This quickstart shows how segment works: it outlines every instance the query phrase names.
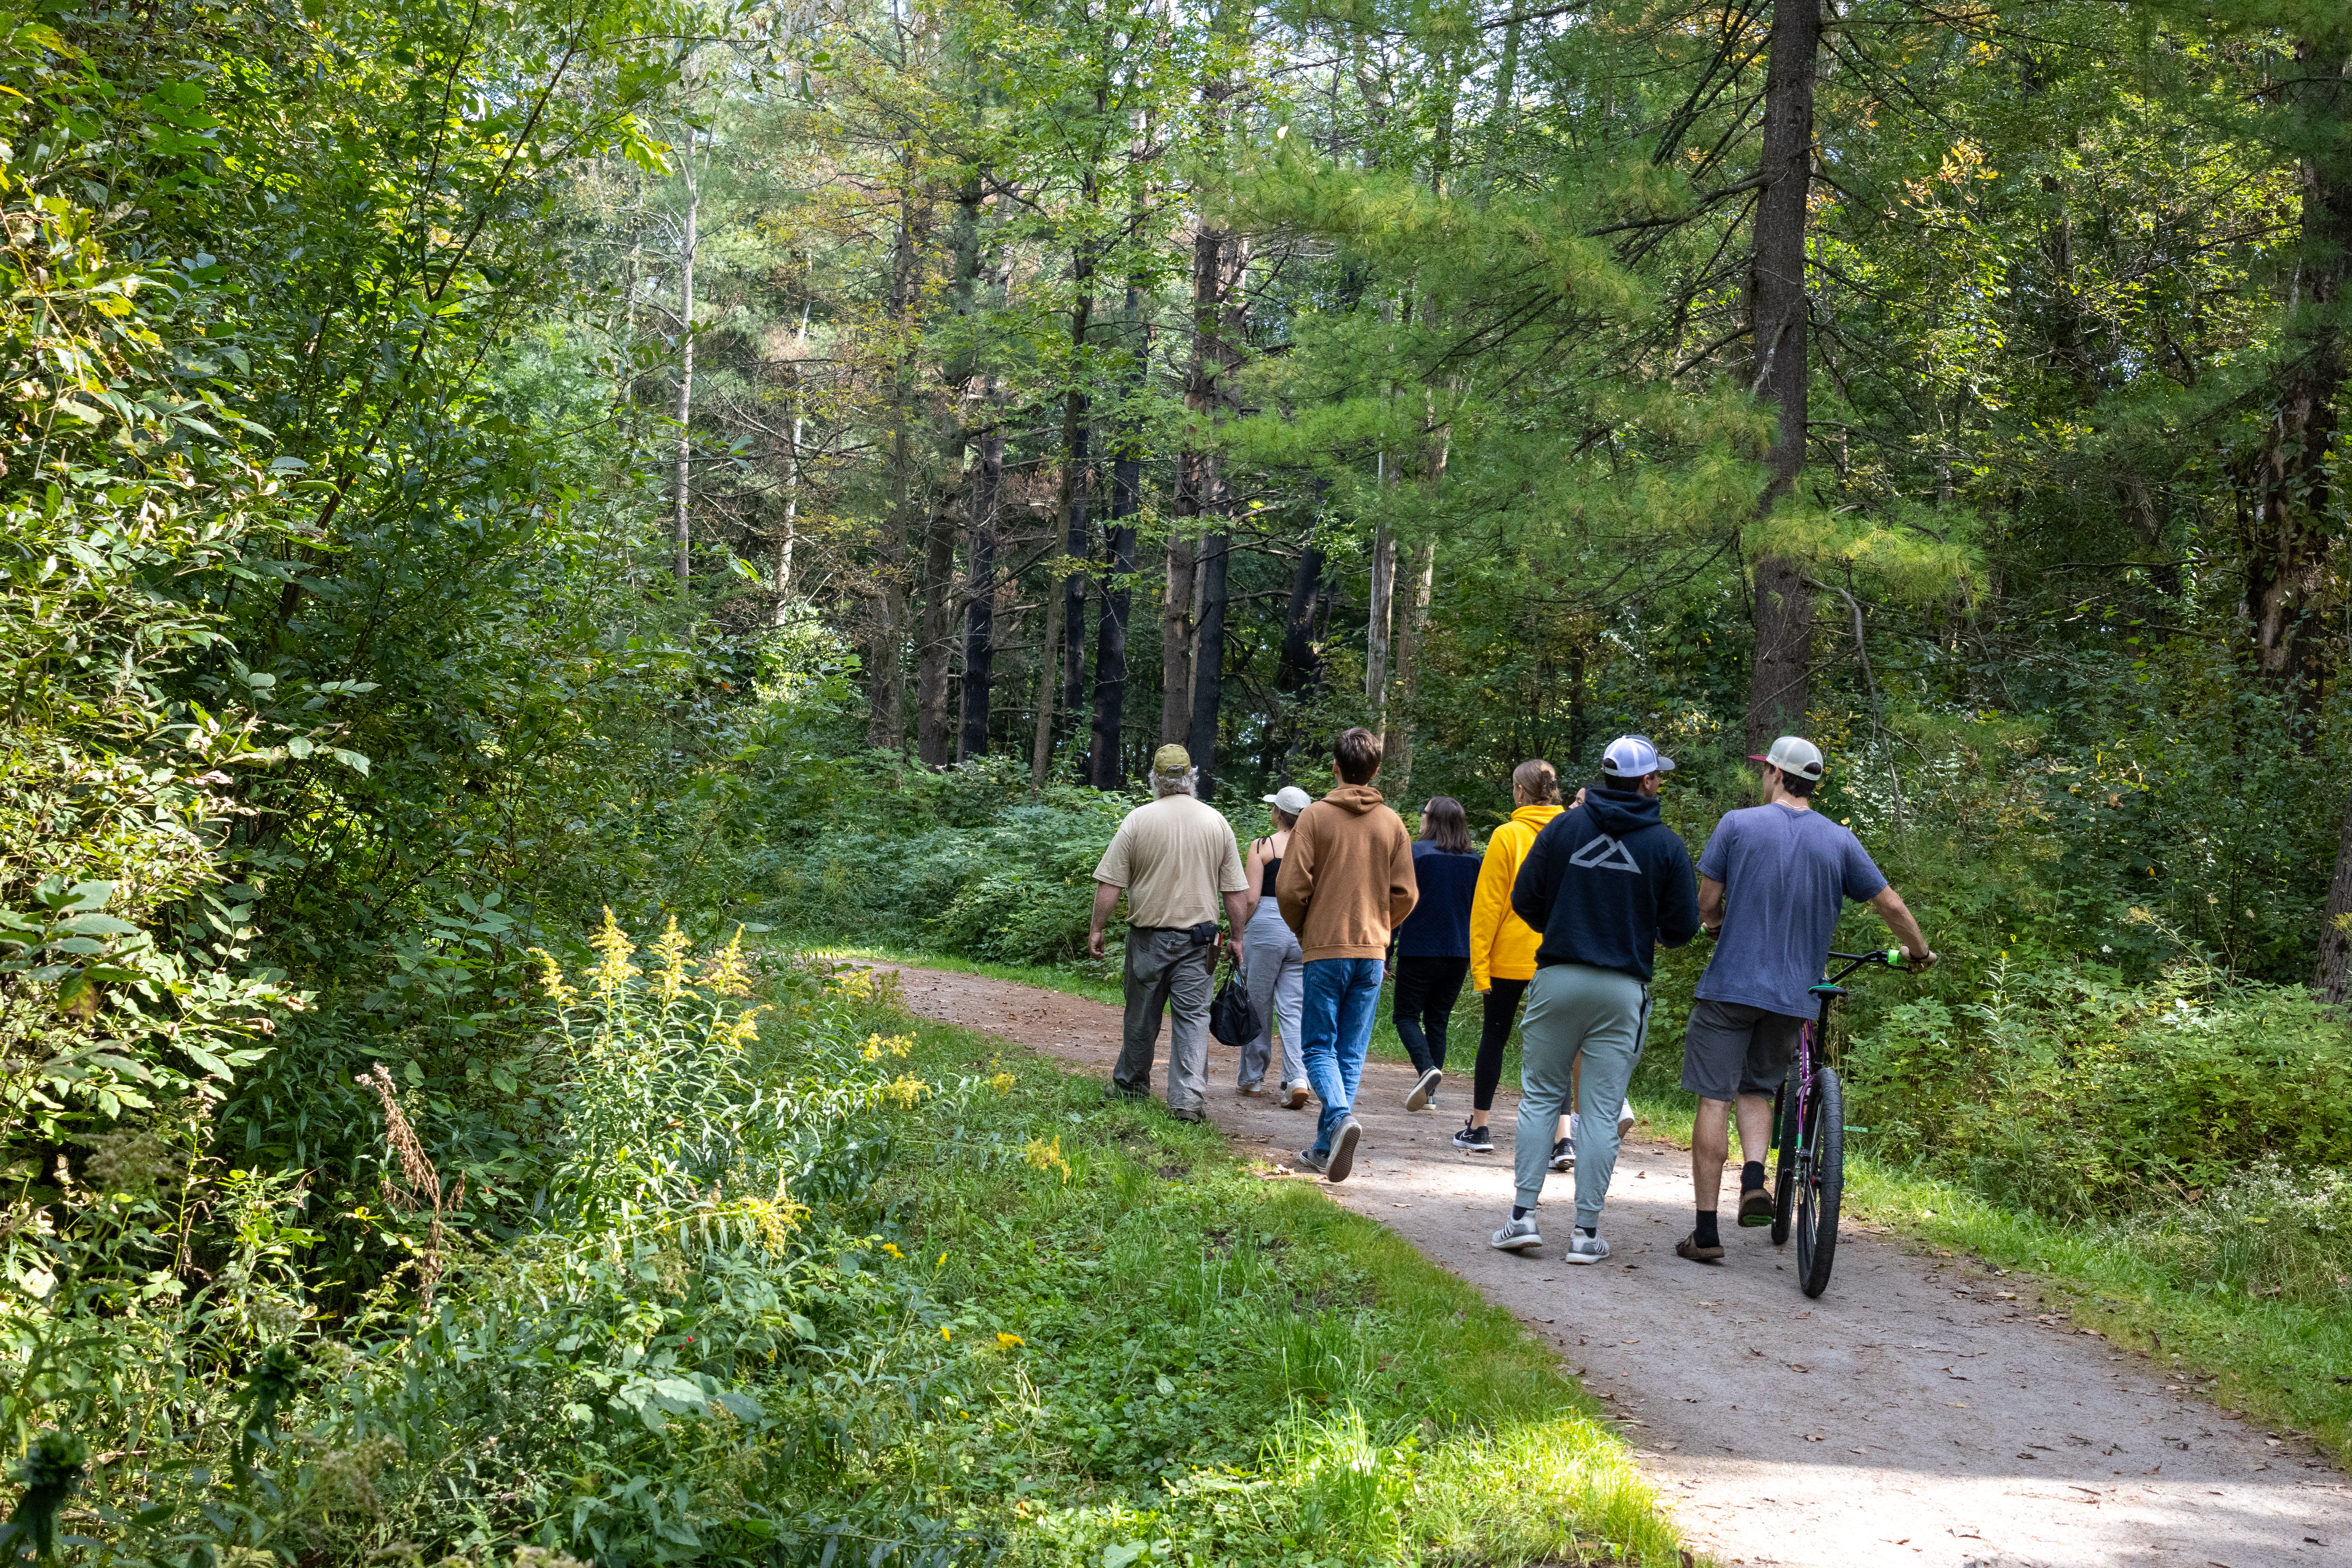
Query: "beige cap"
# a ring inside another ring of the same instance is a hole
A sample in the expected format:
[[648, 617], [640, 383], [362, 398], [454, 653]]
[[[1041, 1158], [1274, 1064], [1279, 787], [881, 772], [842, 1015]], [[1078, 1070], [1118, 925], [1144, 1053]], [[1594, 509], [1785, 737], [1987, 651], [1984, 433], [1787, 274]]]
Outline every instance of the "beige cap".
[[1152, 762], [1152, 772], [1156, 774], [1171, 775], [1188, 771], [1192, 766], [1192, 761], [1186, 747], [1171, 743], [1163, 745], [1155, 752]]

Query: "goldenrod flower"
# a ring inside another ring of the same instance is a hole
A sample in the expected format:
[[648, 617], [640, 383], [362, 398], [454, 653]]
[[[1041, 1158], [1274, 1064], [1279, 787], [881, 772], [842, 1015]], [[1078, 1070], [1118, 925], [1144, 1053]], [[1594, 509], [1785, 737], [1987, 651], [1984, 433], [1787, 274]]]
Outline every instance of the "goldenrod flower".
[[531, 947], [528, 951], [542, 966], [541, 984], [549, 998], [559, 1010], [566, 1010], [578, 1005], [579, 994], [567, 983], [559, 962], [542, 948]]
[[652, 950], [660, 961], [655, 972], [656, 993], [666, 1002], [673, 1001], [687, 989], [688, 979], [685, 960], [693, 944], [680, 930], [673, 912], [668, 918], [664, 931], [652, 944]]
[[1000, 1351], [1008, 1351], [1013, 1348], [1025, 1346], [1025, 1342], [1016, 1334], [1000, 1331], [996, 1336]]
[[905, 1255], [895, 1243], [885, 1242], [882, 1248], [894, 1258], [904, 1261]]
[[1014, 1075], [1008, 1071], [1000, 1071], [990, 1078], [987, 1081], [999, 1094], [1010, 1094], [1018, 1082]]
[[1043, 1171], [1059, 1171], [1065, 1183], [1070, 1179], [1072, 1169], [1059, 1148], [1057, 1136], [1049, 1143], [1044, 1139], [1034, 1139], [1024, 1147], [1024, 1159], [1029, 1164]]
[[604, 924], [589, 942], [602, 956], [590, 972], [597, 995], [608, 1005], [616, 1001], [631, 979], [643, 973], [630, 962], [635, 950], [625, 932], [619, 926], [609, 906], [604, 907]]
[[740, 923], [726, 947], [717, 950], [705, 960], [698, 979], [700, 984], [719, 994], [739, 996], [751, 994], [750, 974], [740, 945], [744, 928]]
[[881, 1097], [887, 1101], [904, 1109], [912, 1109], [928, 1090], [929, 1086], [921, 1079], [910, 1076], [904, 1075], [880, 1087]]

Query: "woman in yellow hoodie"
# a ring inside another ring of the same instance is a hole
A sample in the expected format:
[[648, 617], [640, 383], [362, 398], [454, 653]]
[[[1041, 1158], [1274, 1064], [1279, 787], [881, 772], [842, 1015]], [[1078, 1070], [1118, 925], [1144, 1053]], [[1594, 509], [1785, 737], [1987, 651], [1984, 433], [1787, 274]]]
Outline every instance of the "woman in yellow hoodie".
[[[1549, 762], [1538, 759], [1521, 763], [1511, 775], [1515, 809], [1511, 819], [1496, 828], [1488, 840], [1478, 878], [1470, 919], [1471, 981], [1485, 1003], [1482, 1031], [1474, 1070], [1473, 1104], [1467, 1125], [1453, 1138], [1456, 1146], [1472, 1152], [1492, 1152], [1493, 1145], [1487, 1123], [1499, 1079], [1505, 1049], [1524, 993], [1535, 974], [1540, 935], [1511, 910], [1511, 890], [1520, 867], [1538, 834], [1563, 810], [1556, 769]], [[1557, 1137], [1567, 1136], [1564, 1118]]]

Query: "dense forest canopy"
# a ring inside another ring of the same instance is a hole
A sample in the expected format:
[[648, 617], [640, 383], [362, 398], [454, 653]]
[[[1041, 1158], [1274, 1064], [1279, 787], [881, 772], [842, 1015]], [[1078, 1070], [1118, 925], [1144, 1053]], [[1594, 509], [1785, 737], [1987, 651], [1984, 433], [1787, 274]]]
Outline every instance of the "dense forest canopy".
[[[2352, 955], [2352, 588], [2343, 422], [2352, 331], [2352, 13], [2337, 2], [1268, 0], [160, 0], [134, 6], [34, 0], [0, 23], [0, 1002], [17, 1280], [147, 1277], [193, 1315], [156, 1363], [247, 1405], [271, 1323], [352, 1323], [438, 1279], [438, 1244], [365, 1206], [398, 1164], [401, 1095], [479, 1235], [515, 1236], [551, 1201], [545, 1152], [565, 1117], [530, 949], [572, 963], [598, 928], [853, 935], [866, 923], [995, 957], [1075, 958], [1090, 862], [1156, 745], [1183, 742], [1237, 823], [1277, 784], [1324, 782], [1336, 728], [1383, 731], [1390, 801], [1456, 795], [1481, 833], [1508, 812], [1510, 767], [1539, 754], [1579, 774], [1612, 733], [1643, 730], [1679, 759], [1667, 816], [1693, 837], [1750, 788], [1743, 757], [1784, 730], [1814, 735], [1832, 758], [1822, 803], [1876, 846], [1969, 978], [2031, 961], [2136, 986], [2192, 958], [2216, 984], [2345, 1000]], [[68, 1411], [116, 1408], [87, 1363], [18, 1349], [6, 1408], [20, 1448]], [[172, 1169], [212, 1195], [173, 1211], [108, 1208], [99, 1175]], [[320, 1194], [299, 1249], [266, 1231]]]

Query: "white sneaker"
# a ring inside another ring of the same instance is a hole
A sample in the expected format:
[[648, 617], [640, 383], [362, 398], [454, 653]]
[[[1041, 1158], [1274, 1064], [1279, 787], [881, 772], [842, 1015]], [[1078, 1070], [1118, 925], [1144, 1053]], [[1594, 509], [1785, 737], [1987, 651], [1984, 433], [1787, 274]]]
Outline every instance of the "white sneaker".
[[1531, 1214], [1522, 1218], [1507, 1220], [1502, 1228], [1493, 1233], [1490, 1243], [1494, 1249], [1523, 1252], [1541, 1247], [1543, 1243], [1534, 1215]]
[[1621, 1141], [1627, 1135], [1634, 1125], [1636, 1119], [1628, 1100], [1621, 1104], [1621, 1109], [1618, 1114], [1617, 1132]]
[[1415, 1086], [1404, 1100], [1404, 1108], [1411, 1112], [1426, 1109], [1443, 1080], [1443, 1072], [1433, 1068], [1421, 1075]]
[[1593, 1264], [1608, 1259], [1611, 1251], [1609, 1242], [1598, 1236], [1586, 1237], [1580, 1229], [1571, 1231], [1571, 1238], [1562, 1255], [1563, 1261], [1571, 1264]]

